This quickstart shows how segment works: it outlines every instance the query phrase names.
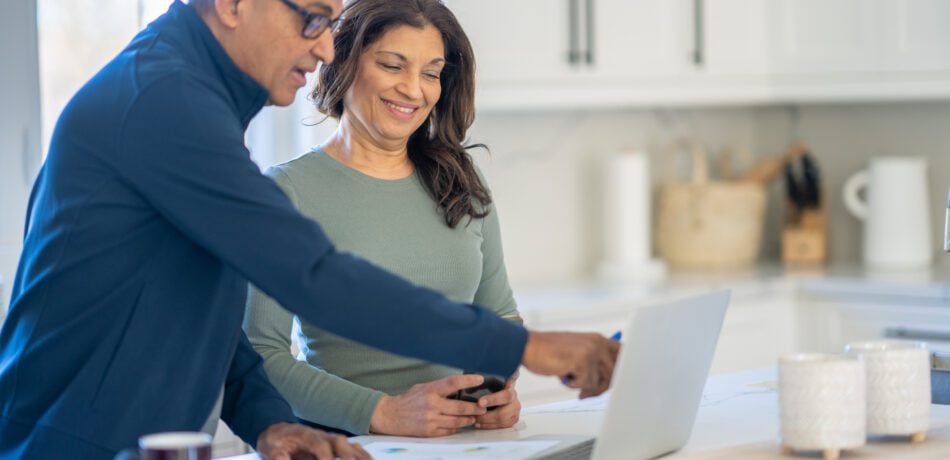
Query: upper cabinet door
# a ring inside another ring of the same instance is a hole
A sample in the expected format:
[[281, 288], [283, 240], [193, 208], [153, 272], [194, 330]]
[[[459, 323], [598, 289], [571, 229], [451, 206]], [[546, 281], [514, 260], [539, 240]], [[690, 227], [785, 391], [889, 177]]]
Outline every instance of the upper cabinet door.
[[776, 103], [811, 101], [895, 100], [917, 98], [950, 98], [950, 77], [938, 72], [950, 72], [950, 0], [447, 0], [475, 45], [478, 68], [479, 107], [499, 109], [652, 106], [667, 104]]
[[696, 37], [703, 32], [695, 25], [700, 19], [693, 0], [580, 0], [589, 9], [589, 15], [585, 15], [582, 28], [591, 39], [586, 44], [591, 54], [591, 67], [597, 76], [610, 79], [620, 77], [661, 77], [686, 75], [696, 72], [697, 65], [695, 53], [701, 40]]
[[768, 36], [768, 13], [771, 0], [698, 0], [700, 2], [703, 30], [700, 52], [702, 57], [702, 69], [705, 74], [713, 76], [744, 77], [760, 77], [768, 73], [770, 52]]
[[538, 82], [557, 80], [569, 77], [576, 66], [572, 65], [570, 54], [577, 40], [571, 36], [570, 26], [576, 21], [570, 8], [572, 2], [581, 0], [450, 0], [447, 4], [456, 16], [472, 42], [474, 48], [479, 83]]
[[880, 68], [881, 45], [880, 21], [881, 7], [880, 0], [769, 0], [771, 40], [770, 48], [773, 54], [772, 68], [776, 73], [785, 74], [874, 71]]
[[883, 2], [883, 16], [885, 20], [882, 27], [883, 43], [883, 69], [890, 71], [937, 71], [950, 69], [950, 2], [943, 0], [890, 0]]

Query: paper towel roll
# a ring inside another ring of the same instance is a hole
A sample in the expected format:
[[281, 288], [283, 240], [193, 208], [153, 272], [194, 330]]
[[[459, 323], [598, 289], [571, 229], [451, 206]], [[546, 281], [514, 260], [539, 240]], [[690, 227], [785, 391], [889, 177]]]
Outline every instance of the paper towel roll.
[[614, 263], [627, 264], [636, 264], [648, 260], [650, 255], [649, 246], [650, 239], [649, 162], [647, 155], [642, 152], [632, 152], [613, 156], [608, 160], [604, 184], [604, 225], [605, 259]]
[[651, 194], [649, 158], [645, 151], [633, 151], [614, 155], [607, 161], [603, 184], [604, 212], [603, 228], [604, 232], [604, 261], [601, 267], [601, 277], [615, 279], [654, 278], [662, 272], [662, 265], [651, 258]]

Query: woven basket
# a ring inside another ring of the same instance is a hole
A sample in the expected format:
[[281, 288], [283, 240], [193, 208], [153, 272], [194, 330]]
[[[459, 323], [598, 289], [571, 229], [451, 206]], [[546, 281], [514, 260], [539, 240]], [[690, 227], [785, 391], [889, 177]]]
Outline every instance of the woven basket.
[[657, 244], [660, 255], [673, 267], [695, 269], [712, 269], [737, 268], [754, 264], [759, 254], [762, 237], [766, 199], [766, 191], [762, 184], [751, 182], [709, 181], [705, 151], [699, 143], [691, 141], [681, 141], [673, 146], [671, 157], [686, 149], [691, 153], [692, 165], [692, 180], [687, 182], [668, 182], [660, 186], [657, 232]]

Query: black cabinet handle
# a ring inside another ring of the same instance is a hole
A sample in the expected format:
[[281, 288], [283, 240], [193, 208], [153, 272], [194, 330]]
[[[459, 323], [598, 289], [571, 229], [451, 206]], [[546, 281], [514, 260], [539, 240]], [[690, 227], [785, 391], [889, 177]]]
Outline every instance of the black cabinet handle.
[[568, 0], [568, 27], [569, 33], [568, 54], [567, 59], [569, 64], [573, 66], [578, 64], [580, 60], [579, 34], [578, 25], [580, 7], [579, 6], [579, 0]]
[[705, 57], [704, 54], [704, 19], [703, 0], [694, 0], [694, 49], [692, 55], [693, 64], [696, 66], [703, 66]]
[[594, 51], [595, 47], [594, 32], [594, 26], [595, 22], [594, 13], [594, 0], [586, 0], [586, 45], [585, 60], [588, 65], [594, 65]]
[[901, 326], [899, 327], [893, 327], [885, 328], [884, 332], [884, 336], [890, 338], [907, 339], [929, 341], [941, 341], [950, 342], [950, 331], [915, 329]]

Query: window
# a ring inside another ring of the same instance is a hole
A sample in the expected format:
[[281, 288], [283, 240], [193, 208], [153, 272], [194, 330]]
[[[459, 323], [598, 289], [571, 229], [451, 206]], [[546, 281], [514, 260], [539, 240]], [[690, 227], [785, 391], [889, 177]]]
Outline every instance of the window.
[[172, 0], [40, 0], [37, 5], [37, 17], [39, 40], [41, 107], [42, 113], [42, 150], [45, 157], [52, 130], [61, 111], [76, 91], [103, 66], [125, 47], [135, 34], [157, 17], [166, 11]]
[[[23, 238], [23, 222], [28, 194], [41, 160], [46, 154], [53, 129], [61, 111], [78, 89], [121, 50], [144, 27], [167, 10], [173, 0], [21, 0], [9, 3], [0, 18], [0, 43], [18, 43], [15, 47], [0, 47], [0, 62], [21, 72], [0, 72], [0, 100], [5, 101], [0, 113], [0, 214], [0, 322], [5, 314]], [[247, 140], [254, 160], [264, 166], [288, 160], [306, 151], [310, 146], [320, 143], [332, 133], [336, 123], [330, 121], [313, 126], [321, 119], [305, 96], [307, 89], [302, 89], [293, 108], [265, 108], [250, 127]]]
[[[53, 128], [61, 111], [79, 88], [130, 42], [134, 35], [167, 10], [173, 0], [40, 0], [38, 4], [38, 12], [42, 121], [42, 151], [45, 158]], [[312, 127], [313, 122], [323, 119], [306, 99], [306, 89], [302, 89], [293, 107], [289, 109], [265, 108], [252, 124], [248, 133], [248, 143], [254, 160], [264, 167], [290, 159], [306, 151], [311, 145], [318, 144], [331, 134], [336, 124], [331, 121]]]

